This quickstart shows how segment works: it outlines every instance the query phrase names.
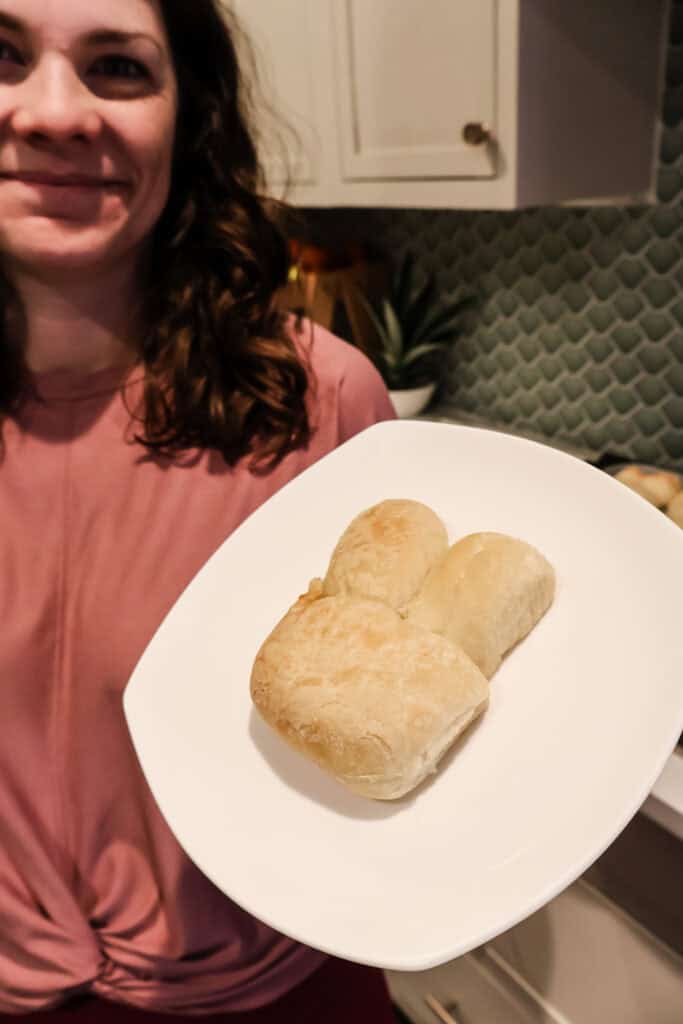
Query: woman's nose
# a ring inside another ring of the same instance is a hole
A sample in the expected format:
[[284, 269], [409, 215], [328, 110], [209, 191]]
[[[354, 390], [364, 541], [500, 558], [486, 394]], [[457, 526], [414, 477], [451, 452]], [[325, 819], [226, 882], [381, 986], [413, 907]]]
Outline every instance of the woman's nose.
[[59, 59], [35, 68], [20, 87], [18, 101], [12, 119], [12, 129], [24, 138], [51, 140], [61, 143], [75, 139], [92, 140], [101, 133], [101, 119], [96, 107], [97, 99], [80, 78], [77, 72], [67, 60]]

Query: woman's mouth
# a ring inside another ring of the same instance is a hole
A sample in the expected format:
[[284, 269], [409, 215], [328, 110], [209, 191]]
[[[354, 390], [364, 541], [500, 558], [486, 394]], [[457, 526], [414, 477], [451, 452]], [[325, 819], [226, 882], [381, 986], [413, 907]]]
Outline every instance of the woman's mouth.
[[0, 173], [0, 179], [19, 182], [25, 184], [58, 188], [85, 188], [96, 189], [122, 187], [124, 183], [117, 179], [91, 176], [79, 174], [55, 174], [47, 172], [10, 172], [8, 173]]
[[51, 218], [81, 221], [90, 221], [100, 216], [106, 204], [112, 201], [120, 201], [128, 186], [123, 180], [107, 177], [86, 175], [79, 173], [59, 173], [36, 171], [18, 171], [14, 172], [0, 172], [0, 191], [6, 186], [16, 193], [17, 199], [29, 214]]

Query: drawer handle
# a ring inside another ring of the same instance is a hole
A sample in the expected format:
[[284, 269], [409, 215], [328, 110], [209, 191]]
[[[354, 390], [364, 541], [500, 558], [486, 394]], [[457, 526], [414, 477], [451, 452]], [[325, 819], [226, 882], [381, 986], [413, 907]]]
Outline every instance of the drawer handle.
[[490, 129], [486, 125], [479, 122], [471, 122], [464, 125], [462, 136], [465, 143], [472, 146], [479, 146], [490, 141], [491, 137]]
[[439, 1019], [444, 1024], [466, 1024], [463, 1020], [453, 1016], [449, 1009], [456, 1011], [457, 1007], [453, 1007], [446, 1009], [435, 996], [428, 992], [424, 997], [425, 1002]]

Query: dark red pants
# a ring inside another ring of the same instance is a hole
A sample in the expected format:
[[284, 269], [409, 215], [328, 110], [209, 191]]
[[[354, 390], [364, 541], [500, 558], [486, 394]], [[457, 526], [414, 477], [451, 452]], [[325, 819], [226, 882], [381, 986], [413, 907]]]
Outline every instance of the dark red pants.
[[95, 998], [87, 997], [58, 1009], [32, 1013], [23, 1017], [0, 1014], [0, 1024], [17, 1024], [22, 1020], [39, 1024], [182, 1024], [186, 1022], [194, 1024], [396, 1024], [386, 983], [381, 971], [330, 958], [307, 979], [275, 1003], [261, 1009], [232, 1014], [216, 1014], [197, 1016], [158, 1013], [128, 1008]]

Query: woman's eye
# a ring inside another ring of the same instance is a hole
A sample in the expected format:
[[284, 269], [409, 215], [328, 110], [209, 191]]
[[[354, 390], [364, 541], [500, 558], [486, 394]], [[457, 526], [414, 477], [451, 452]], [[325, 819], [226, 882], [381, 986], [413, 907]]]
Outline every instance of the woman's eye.
[[10, 61], [14, 63], [21, 62], [21, 57], [15, 47], [8, 43], [0, 40], [0, 62]]
[[149, 78], [149, 74], [144, 65], [132, 58], [114, 55], [101, 58], [94, 64], [92, 69], [94, 73], [107, 77], [136, 80]]

